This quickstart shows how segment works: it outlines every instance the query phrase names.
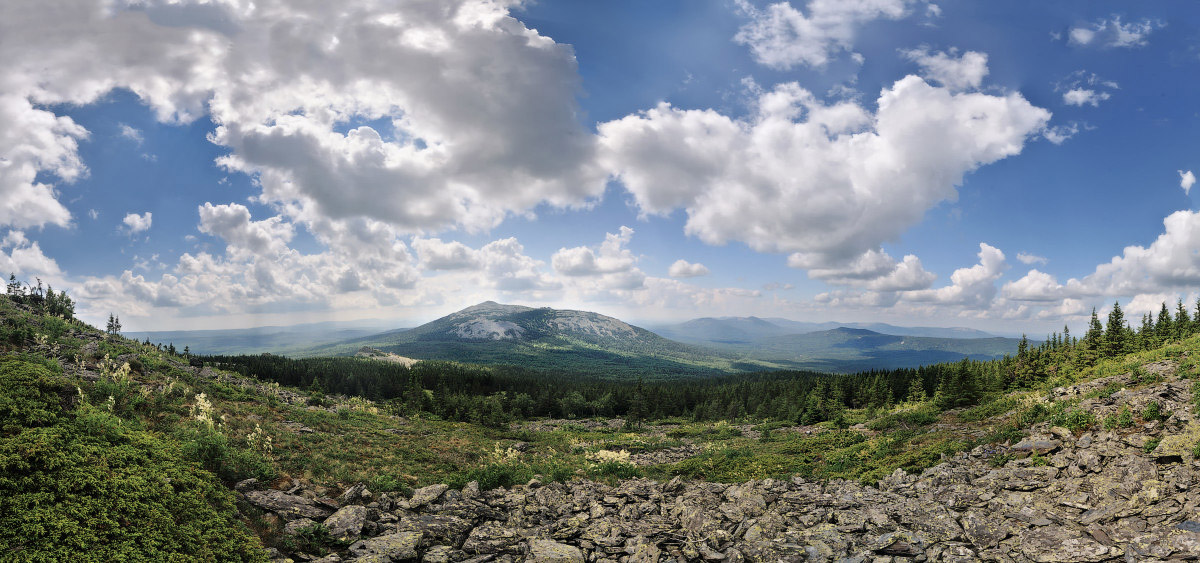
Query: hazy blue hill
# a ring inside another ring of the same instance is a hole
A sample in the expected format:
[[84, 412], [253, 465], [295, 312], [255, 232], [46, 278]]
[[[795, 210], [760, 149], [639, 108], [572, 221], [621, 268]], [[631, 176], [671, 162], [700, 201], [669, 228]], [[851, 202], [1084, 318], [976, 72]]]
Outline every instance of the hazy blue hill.
[[153, 343], [174, 344], [179, 351], [188, 346], [191, 352], [199, 354], [250, 354], [266, 352], [285, 354], [310, 348], [379, 334], [387, 325], [380, 321], [351, 321], [314, 323], [286, 326], [271, 326], [243, 329], [127, 332], [122, 334], [131, 339], [142, 341], [148, 339]]
[[684, 342], [707, 343], [746, 343], [768, 337], [786, 335], [794, 332], [779, 325], [757, 317], [737, 317], [715, 318], [708, 317], [695, 319], [676, 325], [657, 327], [655, 331], [663, 336]]
[[652, 327], [656, 333], [671, 339], [694, 344], [725, 346], [735, 346], [759, 343], [764, 339], [779, 336], [810, 333], [843, 328], [864, 329], [887, 335], [961, 339], [988, 338], [996, 336], [979, 330], [960, 327], [904, 327], [881, 323], [871, 323], [805, 322], [779, 318], [737, 317], [700, 318], [677, 324]]
[[830, 330], [766, 338], [754, 345], [740, 348], [743, 353], [767, 361], [779, 363], [788, 362], [801, 367], [833, 371], [851, 371], [871, 369], [913, 367], [941, 362], [955, 361], [967, 358], [982, 360], [1000, 358], [1007, 354], [1015, 354], [1019, 340], [999, 337], [979, 338], [944, 338], [891, 335], [864, 329], [841, 327]]

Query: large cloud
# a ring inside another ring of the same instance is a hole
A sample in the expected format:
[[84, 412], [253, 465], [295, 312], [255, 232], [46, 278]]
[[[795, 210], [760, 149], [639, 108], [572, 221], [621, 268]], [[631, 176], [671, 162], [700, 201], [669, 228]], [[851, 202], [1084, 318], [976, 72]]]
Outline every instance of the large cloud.
[[36, 181], [40, 171], [69, 181], [86, 172], [75, 146], [87, 133], [82, 127], [35, 104], [90, 103], [115, 88], [129, 88], [165, 121], [189, 121], [207, 113], [218, 126], [209, 138], [233, 151], [220, 162], [229, 169], [259, 175], [265, 201], [285, 203], [303, 220], [371, 218], [408, 232], [456, 227], [487, 229], [511, 213], [523, 213], [540, 203], [576, 205], [602, 193], [605, 176], [593, 166], [594, 138], [583, 125], [576, 99], [580, 85], [572, 50], [523, 26], [506, 12], [517, 0], [443, 0], [327, 2], [164, 0], [113, 2], [98, 0], [20, 0], [0, 18], [0, 58], [0, 158], [0, 226], [68, 225], [70, 217], [51, 185]]
[[741, 240], [756, 251], [801, 253], [819, 264], [845, 264], [895, 238], [922, 219], [925, 212], [937, 203], [955, 198], [964, 175], [985, 164], [1019, 153], [1027, 139], [1044, 129], [1051, 113], [1031, 104], [1018, 94], [957, 93], [930, 85], [917, 76], [907, 76], [881, 92], [875, 114], [852, 102], [825, 104], [795, 83], [782, 84], [758, 97], [756, 114], [737, 120], [712, 110], [682, 110], [667, 104], [599, 126], [604, 162], [628, 189], [643, 213], [664, 214], [681, 207], [687, 211], [686, 232], [712, 245]]

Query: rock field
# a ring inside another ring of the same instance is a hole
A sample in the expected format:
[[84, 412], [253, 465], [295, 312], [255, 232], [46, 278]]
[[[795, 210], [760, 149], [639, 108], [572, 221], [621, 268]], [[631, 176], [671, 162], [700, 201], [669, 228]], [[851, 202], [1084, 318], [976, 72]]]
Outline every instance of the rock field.
[[[891, 561], [1159, 561], [1200, 559], [1200, 464], [1191, 455], [1200, 435], [1191, 407], [1191, 381], [1176, 379], [1170, 363], [1145, 366], [1163, 380], [1139, 387], [1130, 373], [1052, 391], [1054, 399], [1081, 398], [1079, 405], [1100, 420], [1124, 407], [1139, 413], [1153, 400], [1160, 405], [1166, 420], [1138, 422], [1127, 428], [1075, 432], [1043, 423], [1032, 428], [1030, 437], [1015, 444], [982, 446], [955, 456], [917, 476], [898, 471], [873, 487], [845, 481], [763, 480], [731, 485], [676, 479], [663, 483], [643, 479], [627, 480], [614, 486], [583, 480], [482, 491], [473, 483], [458, 491], [439, 484], [416, 490], [410, 499], [374, 493], [357, 484], [336, 499], [324, 498], [297, 482], [288, 490], [261, 490], [255, 482], [239, 483], [242, 500], [283, 525], [285, 537], [320, 521], [345, 546], [327, 555], [271, 551], [276, 561], [577, 562], [788, 561], [886, 562]], [[1120, 388], [1107, 397], [1091, 392], [1106, 388]]]

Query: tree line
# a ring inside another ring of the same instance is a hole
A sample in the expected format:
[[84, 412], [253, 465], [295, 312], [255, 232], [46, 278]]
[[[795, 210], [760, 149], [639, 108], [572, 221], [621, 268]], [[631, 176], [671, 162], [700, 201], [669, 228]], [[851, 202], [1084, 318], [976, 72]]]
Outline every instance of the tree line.
[[11, 301], [29, 306], [37, 312], [69, 320], [74, 319], [75, 303], [64, 291], [56, 292], [47, 284], [44, 288], [41, 278], [36, 278], [36, 285], [18, 281], [15, 275], [11, 273], [6, 286], [6, 295]]

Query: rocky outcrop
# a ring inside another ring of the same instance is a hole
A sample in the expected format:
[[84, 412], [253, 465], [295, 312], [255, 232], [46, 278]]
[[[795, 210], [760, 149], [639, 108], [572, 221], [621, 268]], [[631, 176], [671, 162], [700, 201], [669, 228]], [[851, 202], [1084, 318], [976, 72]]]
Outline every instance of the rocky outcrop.
[[[1016, 444], [981, 447], [954, 456], [916, 476], [897, 471], [872, 487], [849, 481], [763, 480], [731, 485], [674, 479], [665, 484], [640, 478], [611, 485], [582, 480], [481, 491], [474, 482], [461, 490], [436, 485], [417, 490], [410, 499], [396, 499], [352, 489], [343, 499], [354, 504], [317, 516], [301, 514], [301, 502], [281, 491], [247, 491], [246, 498], [260, 507], [320, 521], [337, 537], [352, 543], [334, 556], [344, 561], [546, 562], [821, 561], [831, 562], [918, 561], [990, 561], [1023, 562], [1200, 560], [1200, 463], [1192, 459], [1188, 445], [1195, 446], [1191, 405], [1176, 392], [1191, 381], [1176, 381], [1168, 380], [1098, 396], [1074, 389], [1055, 390], [1081, 398], [1079, 405], [1097, 416], [1156, 400], [1168, 414], [1164, 420], [1134, 421], [1130, 427], [1076, 432], [1044, 423], [1032, 428], [1030, 437]], [[316, 559], [314, 554], [287, 554], [295, 560]], [[1107, 384], [1087, 384], [1101, 390]]]

